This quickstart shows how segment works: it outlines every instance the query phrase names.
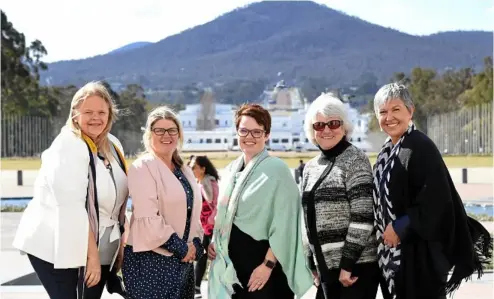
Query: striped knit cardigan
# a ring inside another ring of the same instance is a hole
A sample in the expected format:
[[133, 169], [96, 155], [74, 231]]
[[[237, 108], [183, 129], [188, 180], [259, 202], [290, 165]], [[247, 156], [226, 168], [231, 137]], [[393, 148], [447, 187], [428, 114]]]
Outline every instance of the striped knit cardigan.
[[[330, 161], [331, 155], [335, 156], [335, 164], [331, 172], [321, 183], [315, 192], [314, 201], [316, 212], [316, 234], [307, 227], [310, 249], [308, 253], [309, 263], [314, 267], [312, 260], [317, 264], [316, 260], [312, 258], [314, 251], [310, 235], [317, 235], [328, 269], [344, 269], [350, 272], [355, 264], [369, 263], [377, 261], [376, 251], [377, 245], [374, 229], [372, 186], [373, 177], [370, 163], [366, 155], [359, 149], [343, 140], [334, 148], [314, 158], [307, 163], [304, 170], [302, 186], [304, 192], [309, 192]], [[304, 216], [307, 217], [307, 204], [303, 199]]]

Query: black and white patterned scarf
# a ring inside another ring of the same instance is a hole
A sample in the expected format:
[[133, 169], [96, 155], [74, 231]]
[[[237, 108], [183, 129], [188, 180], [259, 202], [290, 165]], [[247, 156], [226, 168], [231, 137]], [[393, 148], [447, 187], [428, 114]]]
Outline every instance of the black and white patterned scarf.
[[395, 297], [395, 284], [394, 277], [400, 266], [401, 243], [394, 248], [384, 244], [383, 235], [387, 225], [396, 219], [393, 209], [393, 205], [389, 196], [389, 191], [390, 173], [393, 168], [402, 144], [404, 140], [410, 133], [416, 129], [412, 122], [407, 130], [394, 146], [389, 137], [386, 140], [378, 156], [374, 171], [374, 186], [373, 190], [374, 200], [374, 211], [376, 232], [378, 243], [378, 250], [377, 248], [379, 266], [382, 272], [387, 284], [389, 292], [394, 299]]

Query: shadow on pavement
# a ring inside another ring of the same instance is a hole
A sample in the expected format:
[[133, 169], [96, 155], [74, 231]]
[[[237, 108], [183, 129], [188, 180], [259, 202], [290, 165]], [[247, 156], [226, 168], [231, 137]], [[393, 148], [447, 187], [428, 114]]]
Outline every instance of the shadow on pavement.
[[42, 285], [36, 273], [31, 273], [17, 278], [13, 280], [1, 284], [1, 286], [25, 286]]

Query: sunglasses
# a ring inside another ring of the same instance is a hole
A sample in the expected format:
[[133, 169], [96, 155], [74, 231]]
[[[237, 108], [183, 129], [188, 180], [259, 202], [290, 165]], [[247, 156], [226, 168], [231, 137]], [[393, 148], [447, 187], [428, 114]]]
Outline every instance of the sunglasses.
[[343, 125], [343, 121], [339, 120], [331, 120], [327, 122], [317, 122], [313, 123], [313, 129], [316, 131], [324, 131], [324, 130], [326, 126], [330, 129], [333, 130], [335, 130], [339, 128]]

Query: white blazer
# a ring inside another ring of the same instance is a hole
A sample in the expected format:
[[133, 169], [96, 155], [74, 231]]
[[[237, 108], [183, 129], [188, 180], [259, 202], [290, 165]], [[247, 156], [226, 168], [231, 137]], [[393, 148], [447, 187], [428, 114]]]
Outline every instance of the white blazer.
[[[44, 151], [41, 157], [42, 164], [34, 185], [34, 195], [23, 214], [12, 245], [23, 252], [30, 254], [54, 265], [56, 269], [77, 268], [86, 265], [87, 258], [89, 223], [85, 206], [88, 183], [89, 159], [89, 152], [85, 142], [71, 131], [68, 127], [64, 127], [48, 149]], [[122, 146], [116, 137], [109, 134], [109, 139], [122, 150]]]

